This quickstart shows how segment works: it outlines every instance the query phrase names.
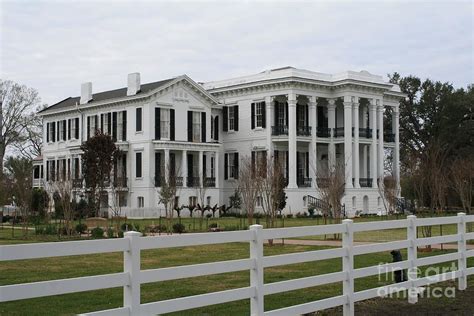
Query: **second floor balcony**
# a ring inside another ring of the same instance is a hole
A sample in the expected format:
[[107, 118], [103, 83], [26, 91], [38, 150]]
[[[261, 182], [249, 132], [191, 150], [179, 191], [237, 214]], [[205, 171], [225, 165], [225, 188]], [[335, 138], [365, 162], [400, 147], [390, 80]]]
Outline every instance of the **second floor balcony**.
[[311, 126], [298, 126], [297, 129], [297, 136], [311, 136]]
[[316, 131], [317, 137], [325, 138], [329, 138], [331, 135], [331, 129], [327, 127], [317, 127]]
[[304, 178], [300, 177], [298, 178], [297, 179], [297, 183], [298, 187], [303, 188], [307, 188], [311, 187], [312, 181], [312, 179], [310, 178]]
[[344, 137], [344, 127], [337, 127], [339, 128], [335, 128], [334, 131], [334, 137]]
[[372, 138], [372, 129], [368, 128], [359, 128], [359, 137], [362, 138]]
[[204, 178], [204, 187], [216, 187], [216, 181], [215, 177], [208, 177]]
[[288, 126], [283, 126], [283, 125], [281, 126], [272, 126], [272, 136], [275, 136], [288, 135]]
[[395, 134], [390, 132], [385, 132], [384, 135], [384, 142], [390, 143], [394, 143], [395, 141]]

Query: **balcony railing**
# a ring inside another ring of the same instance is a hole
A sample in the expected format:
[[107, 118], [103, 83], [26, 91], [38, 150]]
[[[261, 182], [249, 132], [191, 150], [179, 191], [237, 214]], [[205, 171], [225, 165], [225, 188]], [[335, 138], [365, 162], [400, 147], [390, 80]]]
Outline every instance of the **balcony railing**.
[[325, 188], [329, 187], [329, 178], [317, 178], [316, 180], [317, 186], [321, 188]]
[[384, 136], [384, 142], [393, 143], [395, 142], [395, 134], [393, 133], [385, 133]]
[[374, 179], [370, 178], [360, 178], [359, 181], [360, 186], [363, 187], [372, 187], [372, 180]]
[[359, 128], [359, 137], [366, 138], [372, 138], [372, 129], [368, 128]]
[[74, 189], [81, 189], [83, 186], [83, 179], [81, 178], [76, 178], [78, 179], [73, 179], [72, 181], [72, 185]]
[[327, 127], [317, 127], [317, 137], [328, 138], [331, 136], [331, 129]]
[[272, 135], [275, 136], [284, 135], [288, 135], [288, 126], [272, 126]]
[[311, 136], [311, 126], [298, 126], [297, 129], [297, 136]]
[[204, 187], [215, 187], [216, 185], [215, 177], [206, 177], [204, 180]]
[[344, 127], [338, 127], [340, 128], [335, 128], [334, 131], [334, 137], [344, 137]]
[[200, 177], [189, 177], [188, 175], [187, 180], [187, 186], [190, 187], [199, 187], [200, 185]]
[[306, 188], [311, 187], [312, 181], [312, 179], [310, 178], [297, 178], [297, 183], [298, 187], [301, 187]]

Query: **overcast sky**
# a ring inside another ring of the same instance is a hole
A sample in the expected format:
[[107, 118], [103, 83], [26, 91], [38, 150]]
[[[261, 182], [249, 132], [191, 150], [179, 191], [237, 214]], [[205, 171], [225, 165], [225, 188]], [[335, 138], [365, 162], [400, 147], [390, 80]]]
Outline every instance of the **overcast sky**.
[[37, 89], [44, 103], [53, 104], [69, 96], [79, 96], [81, 82], [92, 81], [94, 93], [125, 86], [128, 72], [141, 72], [142, 84], [187, 73], [194, 81], [209, 81], [256, 73], [268, 69], [290, 65], [320, 72], [335, 73], [347, 70], [364, 70], [384, 76], [395, 71], [453, 83], [457, 87], [464, 87], [473, 82], [473, 1], [387, 1], [368, 2], [330, 1], [267, 1], [263, 2], [243, 1], [224, 2], [106, 1], [1, 1], [1, 58], [0, 71], [2, 79], [10, 79]]

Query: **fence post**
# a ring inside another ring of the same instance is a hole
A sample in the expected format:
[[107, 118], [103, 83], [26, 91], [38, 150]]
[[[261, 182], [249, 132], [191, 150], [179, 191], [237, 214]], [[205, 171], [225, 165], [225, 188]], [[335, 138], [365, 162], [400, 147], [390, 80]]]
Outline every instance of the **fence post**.
[[411, 283], [408, 292], [408, 301], [410, 304], [414, 304], [418, 302], [418, 296], [417, 289], [413, 285], [413, 281], [417, 279], [418, 277], [416, 262], [417, 258], [417, 246], [416, 242], [417, 238], [417, 233], [416, 216], [414, 215], [407, 216], [408, 221], [407, 234], [407, 238], [409, 242], [408, 250], [407, 252], [409, 264], [408, 275], [408, 279]]
[[349, 219], [346, 219], [341, 222], [345, 225], [345, 229], [342, 236], [342, 247], [346, 250], [346, 254], [343, 258], [343, 270], [346, 274], [346, 278], [343, 284], [343, 294], [347, 299], [347, 303], [343, 307], [343, 316], [353, 316], [355, 312], [354, 309], [354, 280], [353, 267], [354, 263], [353, 246], [353, 220]]
[[255, 262], [255, 268], [250, 270], [250, 286], [255, 288], [256, 292], [255, 296], [251, 298], [250, 311], [252, 316], [262, 316], [264, 313], [264, 303], [263, 284], [264, 280], [263, 259], [263, 238], [262, 234], [263, 230], [263, 226], [259, 225], [250, 225], [250, 230], [254, 235], [255, 239], [250, 242], [250, 256]]
[[458, 260], [458, 270], [460, 274], [458, 281], [458, 290], [465, 290], [467, 287], [467, 280], [466, 271], [467, 267], [466, 248], [466, 226], [465, 213], [458, 213], [459, 220], [458, 225], [457, 231], [459, 236], [458, 246], [458, 250], [460, 257]]
[[124, 301], [124, 307], [128, 307], [130, 315], [140, 315], [140, 261], [140, 250], [139, 239], [142, 235], [140, 232], [130, 231], [124, 234], [124, 237], [129, 240], [129, 250], [124, 252], [124, 272], [127, 272], [129, 274], [130, 284], [124, 287], [123, 299]]

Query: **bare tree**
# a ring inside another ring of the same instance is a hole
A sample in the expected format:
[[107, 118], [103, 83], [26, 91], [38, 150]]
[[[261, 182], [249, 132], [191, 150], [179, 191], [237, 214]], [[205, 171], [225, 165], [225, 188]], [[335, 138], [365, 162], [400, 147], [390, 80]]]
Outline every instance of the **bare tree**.
[[72, 225], [74, 217], [74, 211], [72, 205], [72, 181], [69, 176], [63, 179], [62, 178], [52, 184], [57, 197], [57, 203], [59, 203], [61, 208], [63, 212], [63, 218], [64, 218], [67, 235], [72, 235]]
[[0, 161], [2, 168], [0, 168], [0, 180], [3, 176], [3, 162], [6, 151], [9, 146], [18, 145], [26, 141], [28, 136], [26, 132], [28, 127], [32, 125], [32, 120], [37, 117], [31, 114], [40, 103], [40, 99], [36, 90], [13, 82], [8, 80], [0, 80]]
[[458, 195], [461, 202], [463, 208], [467, 214], [471, 214], [474, 186], [474, 160], [467, 158], [457, 158], [453, 163], [450, 168], [450, 182], [451, 186], [455, 191]]
[[[201, 213], [200, 222], [200, 230], [202, 230], [202, 228], [204, 217], [205, 212], [211, 209], [211, 205], [205, 205], [207, 204], [205, 200], [206, 199], [207, 187], [205, 184], [200, 181], [194, 181], [193, 184], [196, 191], [196, 195], [198, 198], [198, 202], [196, 206], [196, 210], [197, 210]], [[204, 182], [205, 178], [200, 173], [199, 179], [202, 179], [203, 181]]]
[[240, 162], [238, 181], [238, 189], [240, 193], [242, 200], [243, 205], [247, 213], [248, 221], [248, 225], [253, 225], [253, 216], [254, 214], [256, 201], [260, 191], [261, 183], [261, 177], [257, 176], [255, 167], [250, 157], [244, 157]]
[[258, 165], [256, 169], [256, 175], [259, 179], [260, 186], [259, 191], [260, 195], [262, 198], [262, 207], [268, 219], [267, 226], [271, 228], [275, 227], [276, 218], [283, 202], [285, 201], [286, 197], [284, 189], [286, 185], [285, 177], [281, 162], [270, 156], [266, 161], [261, 161], [257, 163]]
[[379, 182], [378, 189], [379, 194], [383, 203], [387, 215], [392, 215], [396, 213], [397, 200], [400, 194], [396, 179], [394, 175], [393, 175], [390, 170], [390, 174], [386, 176]]
[[[176, 198], [178, 192], [177, 179], [176, 175], [180, 172], [170, 167], [169, 161], [166, 166], [165, 165], [162, 171], [159, 181], [159, 186], [156, 188], [159, 199], [158, 204], [163, 204], [165, 208], [165, 214], [167, 221], [167, 228], [169, 233], [172, 234], [172, 223], [174, 215], [174, 211]], [[168, 178], [165, 176], [164, 168], [168, 169]]]

